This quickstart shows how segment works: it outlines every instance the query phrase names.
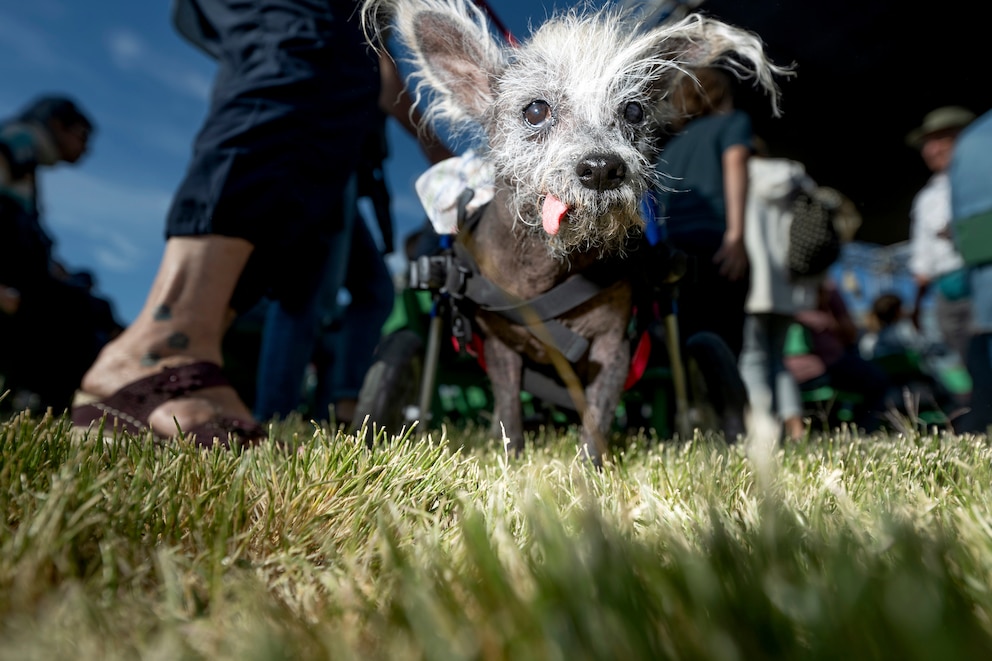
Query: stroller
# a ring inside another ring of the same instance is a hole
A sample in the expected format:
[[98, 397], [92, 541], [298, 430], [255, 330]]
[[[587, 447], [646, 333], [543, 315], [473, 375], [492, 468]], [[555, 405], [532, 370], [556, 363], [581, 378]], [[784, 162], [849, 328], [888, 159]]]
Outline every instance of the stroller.
[[[472, 312], [478, 305], [497, 310], [489, 284], [448, 235], [440, 235], [436, 250], [411, 259], [407, 288], [400, 293], [396, 312], [387, 327], [359, 395], [355, 419], [357, 425], [367, 420], [365, 441], [371, 446], [375, 438], [374, 429], [384, 429], [394, 434], [418, 420], [420, 425], [476, 421], [487, 416], [492, 404], [478, 332], [472, 326]], [[659, 438], [691, 438], [694, 429], [721, 431], [731, 443], [743, 432], [747, 395], [733, 355], [722, 339], [711, 333], [698, 333], [680, 343], [676, 314], [677, 283], [686, 271], [686, 256], [664, 244], [641, 241], [630, 253], [641, 257], [630, 260], [625, 267], [637, 269], [634, 315], [629, 329], [632, 362], [614, 426], [617, 431], [653, 430]], [[524, 371], [522, 396], [526, 418], [538, 424], [577, 421], [576, 405], [553, 366], [527, 364]], [[582, 286], [560, 286], [538, 300], [526, 302], [528, 313], [547, 323], [592, 295]], [[467, 188], [458, 204], [460, 232], [470, 232], [480, 213], [470, 217], [465, 208], [473, 192]], [[506, 310], [507, 315], [520, 314], [519, 310]]]

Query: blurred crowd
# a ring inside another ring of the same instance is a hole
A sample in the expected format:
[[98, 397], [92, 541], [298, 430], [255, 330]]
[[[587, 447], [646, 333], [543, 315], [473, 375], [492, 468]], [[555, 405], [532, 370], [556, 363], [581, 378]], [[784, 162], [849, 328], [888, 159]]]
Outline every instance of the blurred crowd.
[[[167, 243], [141, 315], [126, 327], [117, 321], [109, 301], [95, 294], [93, 275], [61, 264], [43, 218], [38, 185], [45, 167], [78, 163], [89, 148], [96, 124], [74, 100], [56, 94], [37, 99], [0, 125], [0, 389], [14, 392], [2, 405], [71, 412], [74, 423], [85, 426], [112, 414], [125, 428], [168, 436], [177, 429], [249, 443], [265, 436], [263, 422], [295, 413], [349, 424], [361, 384], [396, 292], [383, 256], [393, 248], [389, 190], [384, 174], [386, 121], [397, 121], [421, 142], [426, 166], [453, 155], [420, 119], [383, 41], [376, 52], [368, 48], [351, 0], [310, 3], [293, 0], [176, 0], [172, 13], [177, 31], [219, 63], [211, 104], [166, 221]], [[753, 415], [778, 420], [785, 438], [801, 438], [811, 415], [822, 413], [873, 431], [900, 415], [922, 415], [960, 431], [984, 431], [992, 421], [992, 282], [992, 149], [989, 145], [991, 116], [955, 106], [935, 108], [905, 140], [933, 173], [910, 210], [912, 301], [890, 291], [877, 296], [866, 319], [854, 319], [829, 268], [799, 273], [795, 266], [797, 218], [815, 208], [841, 243], [851, 241], [861, 220], [851, 200], [811, 179], [803, 163], [771, 154], [734, 101], [733, 76], [715, 69], [701, 72], [673, 97], [683, 120], [667, 129], [657, 167], [668, 184], [659, 192], [648, 233], [688, 256], [690, 267], [679, 284], [678, 321], [683, 339], [705, 330], [719, 336], [738, 361]], [[932, 300], [941, 335], [935, 340], [920, 333], [921, 310]], [[360, 213], [360, 198], [369, 199], [373, 217]]]

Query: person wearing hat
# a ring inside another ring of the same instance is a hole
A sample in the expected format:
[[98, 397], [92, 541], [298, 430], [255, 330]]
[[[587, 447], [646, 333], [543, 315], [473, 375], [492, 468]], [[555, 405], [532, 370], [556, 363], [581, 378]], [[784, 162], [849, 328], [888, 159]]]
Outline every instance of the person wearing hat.
[[968, 298], [967, 277], [962, 259], [950, 237], [951, 205], [950, 181], [947, 173], [957, 136], [976, 116], [971, 111], [959, 106], [944, 106], [926, 114], [920, 126], [912, 130], [906, 137], [907, 145], [919, 151], [924, 162], [932, 173], [931, 177], [914, 198], [910, 213], [910, 250], [909, 269], [918, 287], [912, 314], [913, 324], [919, 327], [922, 301], [929, 292], [933, 293], [939, 331], [945, 344], [964, 359], [969, 339], [970, 305]]

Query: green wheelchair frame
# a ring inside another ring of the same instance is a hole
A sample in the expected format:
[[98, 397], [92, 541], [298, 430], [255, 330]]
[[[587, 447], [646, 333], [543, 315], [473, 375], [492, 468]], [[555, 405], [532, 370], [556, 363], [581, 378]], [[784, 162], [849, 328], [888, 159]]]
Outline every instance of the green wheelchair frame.
[[[854, 424], [858, 407], [864, 404], [864, 398], [860, 393], [835, 387], [827, 383], [810, 388], [800, 388], [802, 399], [807, 412], [817, 415], [825, 424], [836, 423]], [[915, 350], [873, 358], [871, 362], [881, 368], [894, 383], [905, 383], [918, 376], [926, 374], [921, 357]], [[962, 367], [952, 367], [935, 376], [936, 384], [953, 396], [970, 392], [971, 383], [967, 371]], [[788, 329], [784, 354], [789, 357], [812, 353], [813, 345], [810, 331], [800, 323], [795, 322]], [[944, 410], [928, 408], [914, 412], [925, 425], [947, 426], [950, 421]]]

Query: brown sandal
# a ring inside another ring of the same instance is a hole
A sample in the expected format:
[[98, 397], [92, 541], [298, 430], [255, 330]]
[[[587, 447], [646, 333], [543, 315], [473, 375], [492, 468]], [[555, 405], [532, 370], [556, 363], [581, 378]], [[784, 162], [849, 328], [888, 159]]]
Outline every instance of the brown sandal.
[[[88, 429], [103, 420], [117, 428], [135, 434], [150, 432], [148, 418], [152, 412], [164, 403], [208, 387], [231, 385], [219, 365], [207, 361], [167, 368], [160, 372], [130, 383], [105, 399], [88, 398], [84, 393], [78, 393], [73, 404], [71, 414], [74, 427]], [[221, 416], [181, 432], [183, 437], [192, 437], [197, 446], [211, 447], [215, 444], [239, 448], [259, 443], [267, 437], [265, 429], [255, 421]]]

